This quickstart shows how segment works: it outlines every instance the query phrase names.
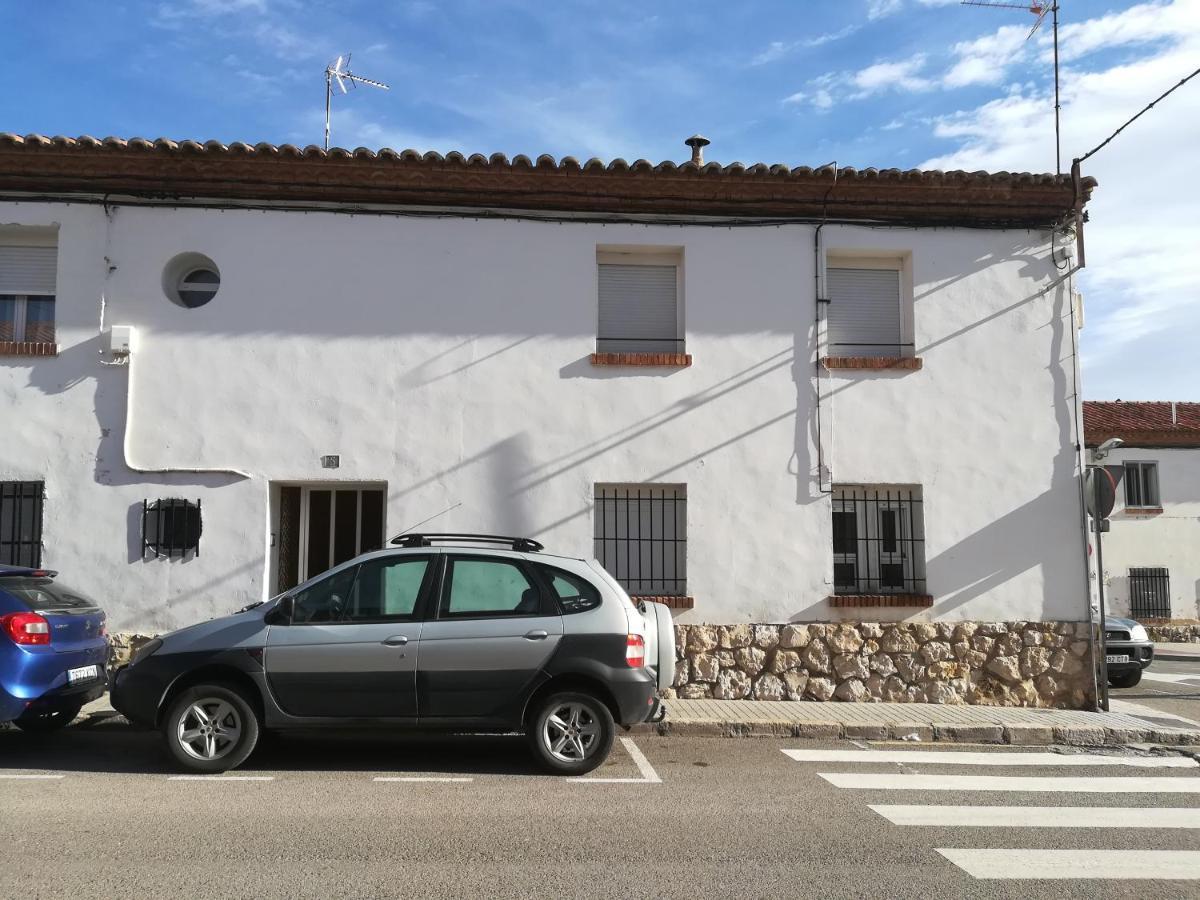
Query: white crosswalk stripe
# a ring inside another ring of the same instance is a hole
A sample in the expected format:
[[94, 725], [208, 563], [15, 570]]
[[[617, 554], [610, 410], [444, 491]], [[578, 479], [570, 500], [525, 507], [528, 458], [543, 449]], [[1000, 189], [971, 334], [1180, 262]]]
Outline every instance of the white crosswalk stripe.
[[[1033, 849], [937, 847], [936, 852], [973, 878], [994, 880], [1063, 879], [1200, 880], [1200, 851], [1153, 849]], [[868, 808], [895, 826], [953, 829], [998, 829], [994, 834], [1012, 834], [1011, 829], [1147, 829], [1200, 830], [1200, 808], [1177, 807], [1065, 806], [1023, 805], [1019, 801], [1013, 805], [868, 804]], [[1177, 776], [1110, 776], [1097, 772], [1089, 776], [961, 774], [929, 774], [849, 771], [815, 773], [833, 786], [848, 790], [923, 792], [994, 792], [1012, 794], [1161, 794], [1167, 796], [1200, 794], [1200, 775], [1180, 771]], [[784, 750], [796, 762], [826, 764], [991, 766], [1000, 771], [1014, 767], [1136, 767], [1146, 769], [1197, 769], [1196, 760], [1181, 756], [1148, 757], [1078, 753], [902, 750]]]
[[959, 775], [943, 775], [851, 773], [818, 773], [822, 778], [838, 787], [847, 789], [953, 791], [1119, 793], [1200, 793], [1200, 778], [1140, 777], [1082, 777]]
[[805, 750], [783, 749], [783, 753], [796, 761], [807, 762], [892, 763], [992, 766], [1060, 766], [1064, 767], [1087, 766], [1125, 766], [1143, 768], [1196, 768], [1199, 764], [1193, 758], [1181, 756], [1148, 756], [1144, 757], [1091, 754], [1069, 754], [1045, 752], [1005, 752], [873, 750]]
[[1187, 829], [1200, 828], [1200, 809], [1182, 808], [1140, 808], [1133, 812], [1121, 807], [973, 806], [935, 805], [872, 805], [868, 807], [894, 824], [906, 826], [1054, 828], [1150, 828]]
[[1117, 879], [1192, 880], [1200, 878], [1200, 851], [1122, 850], [1078, 850], [972, 849], [937, 848], [937, 852], [977, 879], [1027, 880], [1032, 879]]

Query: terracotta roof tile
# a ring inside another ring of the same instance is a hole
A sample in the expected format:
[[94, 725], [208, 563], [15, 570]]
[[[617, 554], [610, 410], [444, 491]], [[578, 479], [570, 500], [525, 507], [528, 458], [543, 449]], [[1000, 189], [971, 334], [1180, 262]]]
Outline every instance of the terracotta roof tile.
[[[1085, 441], [1087, 446], [1093, 447], [1112, 437], [1120, 437], [1128, 446], [1183, 447], [1200, 447], [1200, 402], [1132, 401], [1084, 401], [1083, 406]], [[1171, 416], [1174, 405], [1174, 422]]]
[[[171, 196], [495, 206], [518, 197], [532, 208], [551, 209], [797, 217], [821, 214], [827, 199], [830, 216], [885, 221], [973, 222], [992, 225], [1047, 226], [1068, 215], [1074, 201], [1069, 176], [1049, 174], [819, 167], [732, 163], [663, 162], [562, 158], [471, 154], [335, 148], [281, 144], [108, 137], [104, 138], [4, 134], [0, 134], [0, 190], [57, 194], [104, 193]], [[1097, 184], [1093, 178], [1083, 179], [1086, 195]]]

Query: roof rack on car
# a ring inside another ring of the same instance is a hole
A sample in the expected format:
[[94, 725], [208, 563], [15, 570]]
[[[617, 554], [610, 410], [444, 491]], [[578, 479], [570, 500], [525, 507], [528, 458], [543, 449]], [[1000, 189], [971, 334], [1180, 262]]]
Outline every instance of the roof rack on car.
[[544, 549], [544, 545], [534, 539], [523, 537], [462, 533], [407, 533], [392, 537], [390, 544], [406, 547], [420, 547], [431, 546], [434, 542], [443, 543], [473, 543], [509, 545], [514, 551], [525, 552], [538, 552]]
[[57, 577], [58, 571], [38, 568], [3, 565], [0, 565], [0, 577]]

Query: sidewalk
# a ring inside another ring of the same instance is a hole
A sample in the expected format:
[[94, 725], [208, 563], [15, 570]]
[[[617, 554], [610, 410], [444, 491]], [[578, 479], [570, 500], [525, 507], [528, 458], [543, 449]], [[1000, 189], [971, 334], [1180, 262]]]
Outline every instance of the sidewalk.
[[[1059, 745], [1093, 746], [1141, 743], [1200, 746], [1200, 730], [1166, 713], [1153, 710], [1103, 713], [1077, 711], [934, 704], [721, 700], [666, 700], [668, 718], [660, 724], [635, 726], [634, 731], [667, 735], [742, 737], [775, 736], [817, 739], [901, 740], [919, 742], [1001, 743], [1019, 745]], [[89, 725], [125, 723], [104, 697], [86, 706], [82, 712]]]
[[805, 738], [856, 738], [872, 740], [947, 741], [953, 742], [1096, 746], [1151, 742], [1174, 745], [1200, 745], [1200, 730], [1168, 714], [1146, 709], [1145, 713], [1113, 712], [1107, 713], [1003, 707], [901, 703], [866, 703], [723, 700], [668, 700], [666, 720], [656, 726], [640, 726], [664, 734], [737, 736], [787, 736]]
[[1173, 661], [1193, 661], [1200, 662], [1200, 643], [1156, 643], [1155, 648], [1155, 659]]

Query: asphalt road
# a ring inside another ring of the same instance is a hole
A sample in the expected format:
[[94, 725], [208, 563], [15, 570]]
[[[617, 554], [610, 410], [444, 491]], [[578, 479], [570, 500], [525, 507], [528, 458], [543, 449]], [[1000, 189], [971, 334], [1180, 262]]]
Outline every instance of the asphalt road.
[[[0, 731], [0, 897], [526, 897], [1030, 897], [1197, 897], [1200, 888], [1200, 767], [1188, 756], [1163, 757], [1183, 766], [1143, 768], [1144, 756], [1119, 755], [1119, 765], [1071, 766], [1069, 754], [1032, 766], [1013, 765], [1012, 748], [645, 736], [618, 745], [608, 763], [590, 777], [618, 780], [591, 784], [543, 775], [535, 769], [520, 737], [295, 736], [269, 742], [230, 780], [173, 780], [156, 734], [102, 721], [46, 737]], [[1123, 872], [1184, 874], [1193, 880], [1097, 880], [1094, 876], [1113, 864]], [[851, 750], [856, 756], [824, 761], [796, 761], [780, 751]], [[1061, 873], [1074, 864], [1089, 878], [1010, 880], [1039, 870]], [[989, 754], [982, 765], [950, 765], [942, 760], [967, 751]], [[932, 816], [958, 817], [964, 824], [904, 824]], [[871, 774], [903, 779], [883, 786], [862, 780]], [[882, 750], [935, 755], [884, 759]], [[960, 851], [980, 848], [1000, 852], [965, 858]], [[1158, 828], [1127, 828], [1152, 816]], [[1081, 809], [1022, 812], [1027, 806]], [[961, 776], [985, 776], [986, 782], [960, 783]], [[1043, 827], [1058, 814], [1067, 827]], [[1097, 786], [1135, 792], [1096, 793]], [[875, 811], [871, 805], [916, 807]]]
[[1200, 659], [1181, 661], [1156, 659], [1143, 673], [1141, 682], [1133, 688], [1111, 690], [1109, 698], [1139, 705], [1156, 711], [1188, 720], [1194, 725], [1200, 725]]

